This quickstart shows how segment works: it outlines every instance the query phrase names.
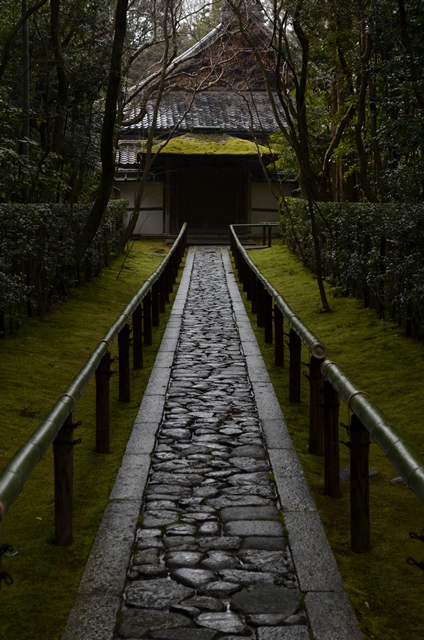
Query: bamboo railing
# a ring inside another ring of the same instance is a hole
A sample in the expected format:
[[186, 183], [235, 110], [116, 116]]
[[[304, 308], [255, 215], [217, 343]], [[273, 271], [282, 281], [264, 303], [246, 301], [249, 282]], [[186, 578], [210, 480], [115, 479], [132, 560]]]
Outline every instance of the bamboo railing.
[[309, 453], [324, 456], [324, 493], [332, 497], [339, 497], [340, 491], [338, 418], [340, 398], [353, 414], [349, 428], [350, 434], [350, 486], [351, 546], [353, 551], [364, 552], [370, 550], [369, 477], [369, 451], [370, 437], [384, 451], [395, 468], [414, 493], [424, 503], [424, 461], [409, 443], [376, 405], [372, 403], [367, 394], [354, 386], [336, 363], [326, 359], [326, 348], [309, 330], [289, 307], [282, 297], [260, 272], [254, 264], [243, 247], [232, 224], [230, 228], [230, 245], [239, 277], [247, 296], [252, 305], [252, 312], [257, 314], [257, 325], [264, 328], [266, 344], [275, 341], [275, 365], [284, 366], [284, 320], [290, 327], [289, 340], [289, 402], [300, 402], [301, 374], [301, 342], [310, 351], [309, 373], [308, 377], [310, 390]]
[[92, 353], [83, 367], [54, 405], [34, 433], [20, 448], [0, 473], [0, 522], [20, 493], [27, 479], [38, 462], [53, 443], [54, 449], [55, 481], [55, 543], [61, 546], [68, 546], [72, 541], [72, 471], [73, 429], [72, 412], [91, 379], [96, 377], [96, 452], [103, 453], [109, 452], [109, 404], [110, 348], [114, 340], [118, 337], [119, 363], [119, 401], [126, 402], [130, 401], [129, 376], [129, 346], [130, 342], [129, 320], [133, 322], [133, 365], [136, 370], [142, 368], [142, 343], [152, 344], [152, 326], [159, 325], [159, 313], [165, 311], [165, 303], [169, 301], [186, 245], [187, 226], [185, 222], [174, 244], [160, 265], [144, 283]]

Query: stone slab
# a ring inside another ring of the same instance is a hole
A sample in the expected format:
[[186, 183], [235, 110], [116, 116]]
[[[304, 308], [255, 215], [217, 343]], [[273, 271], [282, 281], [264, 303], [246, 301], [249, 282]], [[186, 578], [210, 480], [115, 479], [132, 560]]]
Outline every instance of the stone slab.
[[162, 417], [164, 406], [164, 397], [161, 402], [157, 395], [149, 395], [143, 397], [135, 422], [150, 423], [156, 423], [158, 426]]
[[243, 589], [232, 597], [232, 606], [244, 614], [280, 614], [287, 617], [295, 613], [300, 605], [301, 593], [294, 589], [288, 589], [282, 586], [277, 586], [270, 584], [262, 584]]
[[241, 536], [246, 537], [250, 536], [273, 537], [280, 537], [284, 534], [280, 522], [267, 520], [240, 520], [225, 523], [224, 528], [226, 535], [233, 536]]
[[262, 418], [262, 426], [265, 436], [266, 444], [268, 449], [293, 449], [293, 442], [288, 432], [286, 423], [283, 417], [271, 419]]
[[76, 600], [70, 613], [65, 630], [60, 640], [112, 640], [115, 623], [121, 602], [119, 597], [101, 594], [102, 595], [79, 595]]
[[110, 496], [111, 500], [139, 500], [147, 481], [151, 460], [149, 455], [140, 453], [134, 454], [125, 453]]
[[361, 632], [357, 621], [352, 610], [348, 597], [345, 593], [307, 593], [305, 600], [305, 605], [315, 640], [362, 640], [363, 636]]
[[289, 539], [289, 543], [299, 582], [300, 587], [302, 591], [343, 591], [343, 583], [323, 528], [317, 512], [287, 512], [284, 517]]
[[130, 554], [139, 514], [140, 501], [121, 500], [119, 501], [110, 501], [106, 509], [96, 537], [80, 583], [79, 594], [88, 594], [101, 593], [119, 596], [124, 588], [126, 571], [129, 563]]
[[259, 627], [257, 630], [257, 640], [310, 640], [310, 636], [306, 627], [302, 626], [294, 626], [292, 627], [277, 627], [273, 628], [269, 627]]
[[159, 425], [155, 422], [145, 422], [140, 420], [135, 423], [126, 447], [126, 453], [135, 454], [151, 454], [154, 449], [156, 441], [156, 433]]

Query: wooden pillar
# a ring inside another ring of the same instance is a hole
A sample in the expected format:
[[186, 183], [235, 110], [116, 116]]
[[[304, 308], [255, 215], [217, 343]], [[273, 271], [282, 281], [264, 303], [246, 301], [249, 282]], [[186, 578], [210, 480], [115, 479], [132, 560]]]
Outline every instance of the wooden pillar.
[[119, 374], [119, 402], [130, 402], [130, 329], [127, 322], [120, 331], [118, 335]]
[[159, 307], [160, 313], [164, 313], [166, 309], [165, 305], [166, 301], [166, 283], [165, 272], [162, 272], [161, 276], [160, 276], [158, 281], [159, 283]]
[[324, 388], [324, 470], [325, 474], [324, 483], [324, 494], [337, 499], [340, 495], [340, 481], [339, 440], [339, 399], [337, 391], [334, 390], [330, 382], [324, 381]]
[[162, 276], [164, 285], [164, 298], [166, 303], [169, 303], [170, 298], [169, 297], [170, 288], [169, 283], [169, 277], [170, 279], [169, 272], [169, 263], [168, 263], [165, 268]]
[[264, 293], [265, 289], [260, 279], [257, 277], [256, 284], [256, 289], [257, 319], [257, 327], [264, 327], [265, 322], [264, 317], [265, 310], [264, 307]]
[[249, 267], [245, 261], [246, 260], [242, 259], [241, 270], [241, 274], [242, 290], [245, 292], [249, 291], [248, 290], [248, 275]]
[[96, 381], [96, 453], [109, 453], [109, 433], [110, 421], [109, 398], [110, 365], [111, 363], [110, 352], [108, 351], [103, 357], [96, 371], [95, 377]]
[[351, 546], [353, 552], [360, 553], [367, 552], [371, 549], [370, 532], [369, 491], [369, 453], [370, 437], [368, 432], [357, 416], [353, 414], [351, 419], [350, 442], [350, 506], [351, 528]]
[[282, 313], [279, 308], [275, 304], [274, 309], [274, 321], [275, 343], [274, 353], [275, 355], [275, 366], [284, 366], [284, 317]]
[[271, 248], [272, 246], [272, 228], [269, 224], [268, 229], [268, 247]]
[[173, 291], [173, 275], [172, 260], [172, 256], [167, 265], [168, 286], [168, 292], [170, 295]]
[[149, 291], [145, 296], [143, 300], [143, 311], [144, 327], [143, 325], [144, 331], [144, 343], [148, 345], [152, 345], [152, 327], [151, 292]]
[[252, 274], [251, 295], [251, 312], [256, 314], [257, 312], [257, 280], [258, 280], [256, 275], [253, 271]]
[[247, 271], [246, 276], [247, 280], [246, 297], [247, 301], [251, 301], [252, 299], [252, 288], [254, 280], [253, 281], [254, 276], [253, 272], [249, 266], [247, 266]]
[[140, 303], [135, 309], [132, 315], [133, 327], [133, 366], [134, 370], [139, 370], [143, 368], [143, 362], [142, 339], [142, 308]]
[[159, 300], [159, 285], [157, 280], [152, 286], [152, 326], [159, 326], [160, 321]]
[[54, 461], [54, 484], [55, 518], [55, 544], [64, 547], [69, 546], [73, 540], [72, 515], [73, 489], [73, 431], [74, 427], [71, 413], [65, 421], [57, 435], [53, 443]]
[[310, 372], [308, 377], [310, 385], [309, 428], [309, 453], [315, 455], [322, 456], [324, 452], [324, 427], [323, 386], [324, 380], [320, 368], [322, 362], [313, 356], [311, 357], [309, 368]]
[[272, 344], [273, 338], [273, 321], [272, 312], [273, 302], [271, 294], [265, 288], [263, 293], [264, 305], [264, 335], [265, 343]]
[[292, 329], [290, 329], [289, 346], [290, 359], [289, 380], [289, 401], [292, 403], [300, 403], [301, 375], [301, 341], [296, 332]]

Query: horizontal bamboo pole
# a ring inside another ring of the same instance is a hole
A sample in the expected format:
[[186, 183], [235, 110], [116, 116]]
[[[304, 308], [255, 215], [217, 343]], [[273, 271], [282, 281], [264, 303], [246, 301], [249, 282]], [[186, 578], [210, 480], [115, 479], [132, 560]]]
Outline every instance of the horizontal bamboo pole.
[[340, 398], [359, 419], [375, 441], [386, 454], [393, 465], [414, 493], [424, 502], [424, 460], [386, 417], [380, 409], [369, 400], [368, 394], [355, 388], [345, 374], [334, 362], [324, 359], [326, 355], [326, 347], [319, 341], [315, 337], [290, 308], [282, 297], [263, 276], [251, 260], [237, 237], [232, 225], [230, 229], [230, 234], [232, 245], [239, 252], [266, 289], [274, 297], [274, 302], [282, 312], [289, 325], [297, 334], [314, 357], [322, 361], [321, 372], [339, 394]]
[[133, 312], [161, 275], [175, 253], [179, 255], [179, 243], [184, 241], [188, 224], [184, 223], [178, 236], [171, 249], [160, 265], [144, 283], [92, 353], [85, 364], [63, 394], [53, 406], [49, 413], [30, 437], [19, 449], [0, 474], [0, 503], [2, 507], [0, 511], [0, 521], [18, 496], [31, 472], [52, 443], [56, 437], [63, 424], [75, 407], [83, 392], [94, 375], [98, 365], [123, 326], [130, 320]]

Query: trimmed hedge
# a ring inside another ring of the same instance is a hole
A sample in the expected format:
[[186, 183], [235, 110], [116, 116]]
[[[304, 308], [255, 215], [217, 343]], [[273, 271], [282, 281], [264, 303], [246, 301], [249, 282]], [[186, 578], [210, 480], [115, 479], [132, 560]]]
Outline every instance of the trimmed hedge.
[[[320, 241], [323, 273], [327, 280], [335, 287], [335, 295], [353, 295], [364, 300], [365, 306], [376, 309], [380, 317], [390, 319], [404, 325], [408, 334], [420, 334], [424, 320], [424, 205], [349, 203], [317, 203], [316, 215]], [[316, 268], [307, 202], [299, 199], [287, 198], [282, 204], [281, 229], [283, 237], [290, 248], [308, 268], [315, 272]]]
[[[82, 228], [91, 208], [90, 204], [0, 204], [0, 314], [9, 318], [9, 331], [15, 331], [28, 315], [43, 315], [53, 300], [67, 295], [70, 286], [98, 275], [103, 267], [109, 264], [112, 257], [120, 251], [127, 205], [125, 200], [117, 200], [109, 203], [102, 223], [81, 264], [75, 269], [74, 260], [75, 240], [78, 233]], [[0, 326], [0, 333], [4, 333], [5, 328]]]

